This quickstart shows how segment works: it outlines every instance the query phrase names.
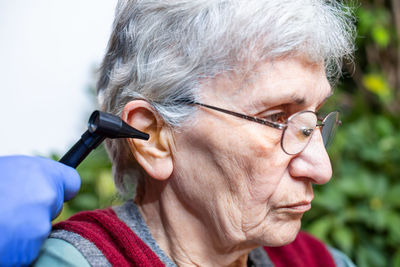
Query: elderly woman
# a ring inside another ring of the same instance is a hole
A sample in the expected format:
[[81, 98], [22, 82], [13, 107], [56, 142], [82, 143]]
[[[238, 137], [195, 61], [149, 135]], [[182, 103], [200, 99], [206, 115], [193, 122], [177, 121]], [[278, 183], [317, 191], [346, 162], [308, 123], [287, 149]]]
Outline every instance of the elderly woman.
[[307, 234], [299, 233], [302, 215], [311, 208], [314, 184], [325, 184], [330, 180], [332, 172], [325, 146], [332, 138], [338, 122], [338, 112], [332, 112], [321, 120], [316, 113], [332, 93], [330, 82], [338, 77], [342, 57], [350, 57], [353, 49], [353, 27], [350, 11], [335, 1], [311, 0], [164, 0], [121, 0], [117, 6], [113, 30], [102, 66], [98, 85], [99, 101], [103, 110], [120, 116], [133, 127], [150, 134], [149, 141], [135, 139], [109, 140], [106, 148], [112, 161], [116, 187], [125, 195], [130, 194], [133, 199], [118, 207], [81, 213], [55, 226], [36, 265], [50, 263], [80, 265], [199, 266], [328, 266], [352, 264], [343, 254], [326, 246]]

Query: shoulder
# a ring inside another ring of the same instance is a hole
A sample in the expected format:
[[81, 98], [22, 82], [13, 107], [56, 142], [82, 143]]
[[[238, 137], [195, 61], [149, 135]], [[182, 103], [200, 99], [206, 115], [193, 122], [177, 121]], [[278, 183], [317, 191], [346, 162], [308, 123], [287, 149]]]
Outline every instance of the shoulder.
[[[82, 255], [90, 265], [97, 266], [127, 266], [131, 263], [134, 264], [152, 266], [163, 266], [162, 262], [147, 244], [130, 229], [126, 223], [119, 218], [112, 208], [108, 209], [82, 212], [76, 214], [67, 220], [54, 225], [50, 237], [59, 239], [69, 244]], [[55, 244], [53, 248], [62, 254], [63, 246], [59, 247]], [[43, 254], [49, 254], [48, 250], [44, 250]], [[61, 258], [68, 258], [71, 256], [65, 255]], [[65, 265], [69, 267], [75, 265]]]
[[332, 247], [328, 246], [327, 247], [328, 249], [334, 259], [336, 266], [341, 267], [355, 267], [355, 265], [347, 255], [346, 255], [342, 252]]
[[89, 267], [90, 265], [89, 263], [79, 250], [69, 243], [63, 240], [55, 238], [50, 238], [46, 240], [41, 249], [38, 257], [32, 266], [38, 267], [57, 266], [76, 266]]
[[118, 227], [120, 223], [110, 208], [104, 210], [86, 211], [77, 213], [67, 220], [54, 225], [49, 239], [45, 243], [34, 266], [112, 266], [107, 257], [110, 250], [116, 249], [110, 238], [110, 233], [114, 227]]

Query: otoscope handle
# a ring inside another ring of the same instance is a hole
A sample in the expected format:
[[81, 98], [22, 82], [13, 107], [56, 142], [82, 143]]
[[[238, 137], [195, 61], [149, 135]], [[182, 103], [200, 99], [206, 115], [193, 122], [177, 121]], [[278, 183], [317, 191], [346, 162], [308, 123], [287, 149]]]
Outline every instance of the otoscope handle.
[[93, 134], [87, 130], [81, 137], [81, 139], [62, 157], [59, 162], [63, 163], [71, 167], [75, 168], [85, 159], [87, 155], [101, 143], [105, 138], [104, 136], [96, 135], [98, 134]]

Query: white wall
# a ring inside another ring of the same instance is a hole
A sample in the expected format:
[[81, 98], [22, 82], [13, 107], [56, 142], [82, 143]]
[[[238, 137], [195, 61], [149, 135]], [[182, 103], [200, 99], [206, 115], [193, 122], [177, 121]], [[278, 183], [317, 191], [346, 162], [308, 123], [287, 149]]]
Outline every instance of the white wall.
[[93, 70], [98, 66], [104, 53], [111, 27], [116, 0], [0, 0], [0, 155], [13, 154], [34, 154], [47, 155], [51, 152], [62, 154], [77, 140], [86, 128], [88, 116], [94, 107], [87, 91], [88, 86], [94, 81]]

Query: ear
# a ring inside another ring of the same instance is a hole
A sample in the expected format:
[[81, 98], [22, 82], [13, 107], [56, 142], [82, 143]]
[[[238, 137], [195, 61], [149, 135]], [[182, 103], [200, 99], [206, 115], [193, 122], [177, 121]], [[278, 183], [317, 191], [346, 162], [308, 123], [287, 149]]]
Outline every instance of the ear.
[[171, 176], [173, 169], [173, 164], [171, 150], [172, 135], [170, 130], [154, 109], [147, 101], [141, 100], [133, 100], [125, 105], [122, 114], [122, 119], [131, 126], [150, 135], [150, 137], [148, 141], [137, 139], [128, 139], [128, 143], [133, 154], [137, 161], [150, 176], [158, 180], [166, 180]]

